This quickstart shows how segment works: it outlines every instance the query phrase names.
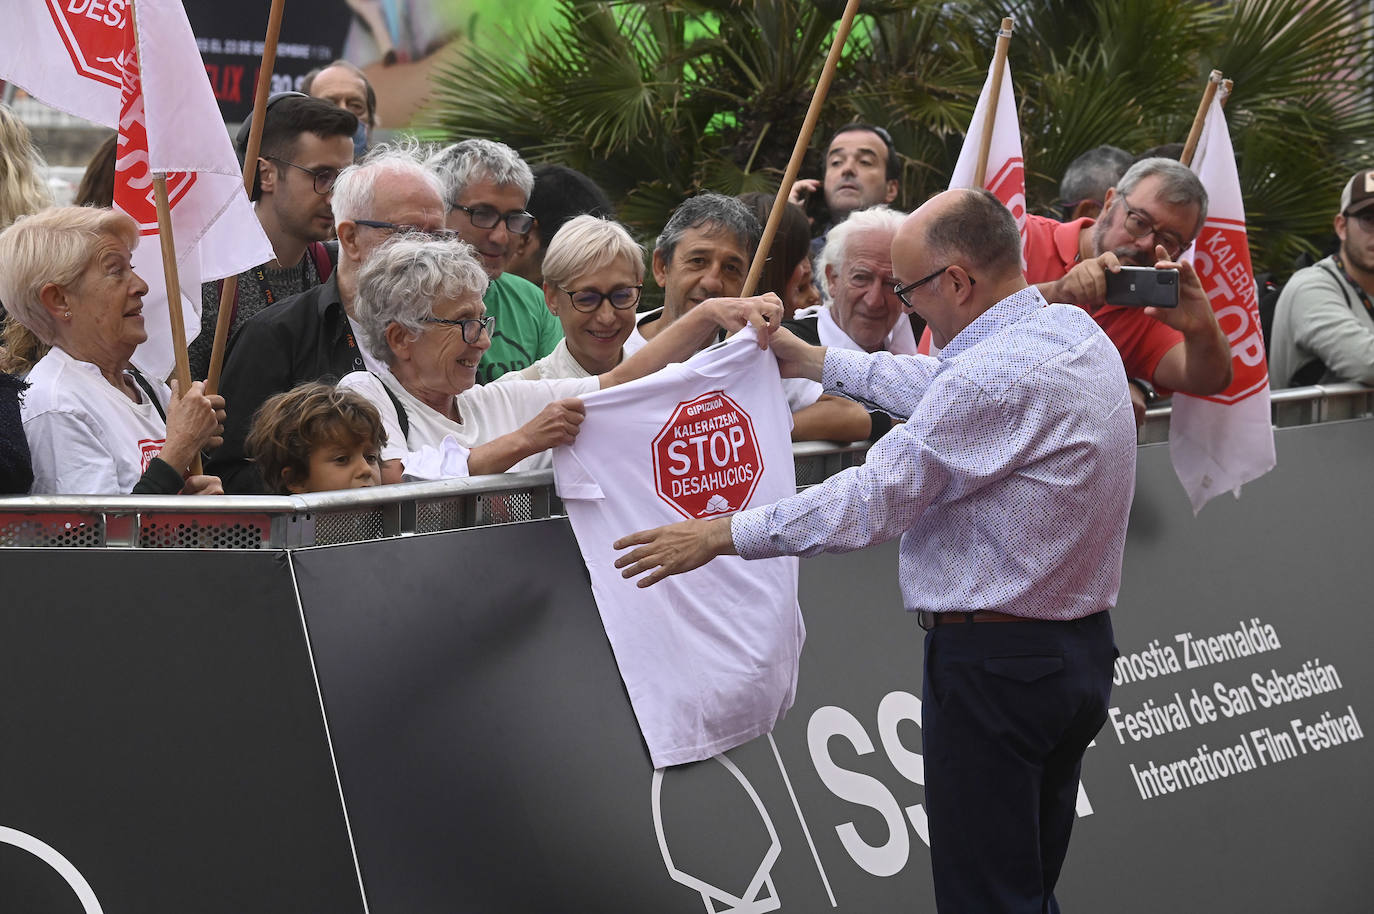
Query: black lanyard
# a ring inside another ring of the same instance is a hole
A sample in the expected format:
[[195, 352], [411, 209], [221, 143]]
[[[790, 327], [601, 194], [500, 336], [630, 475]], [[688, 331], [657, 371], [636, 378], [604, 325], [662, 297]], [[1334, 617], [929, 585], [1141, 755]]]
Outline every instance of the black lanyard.
[[1374, 304], [1363, 288], [1347, 271], [1340, 255], [1335, 253], [1333, 260], [1346, 280], [1357, 294], [1371, 319], [1374, 320]]

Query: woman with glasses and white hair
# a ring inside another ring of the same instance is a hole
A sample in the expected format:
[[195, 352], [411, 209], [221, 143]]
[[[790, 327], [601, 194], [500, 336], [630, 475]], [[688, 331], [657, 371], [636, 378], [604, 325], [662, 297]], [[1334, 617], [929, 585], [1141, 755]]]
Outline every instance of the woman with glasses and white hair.
[[33, 494], [213, 494], [221, 491], [219, 478], [208, 476], [182, 477], [197, 454], [221, 441], [224, 399], [205, 395], [200, 381], [179, 398], [159, 379], [142, 376], [131, 363], [136, 347], [146, 339], [142, 300], [149, 287], [131, 268], [132, 249], [139, 241], [137, 226], [129, 216], [107, 208], [55, 207], [21, 219], [0, 234], [0, 294], [12, 316], [52, 348], [31, 370], [22, 407], [23, 426], [33, 458]]
[[548, 310], [561, 321], [563, 337], [551, 354], [520, 371], [502, 375], [497, 381], [580, 378], [607, 373], [623, 361], [623, 345], [634, 328], [645, 269], [644, 252], [620, 223], [590, 215], [580, 215], [568, 221], [554, 236], [547, 249], [543, 266], [543, 293]]
[[585, 412], [579, 396], [638, 378], [691, 355], [698, 340], [716, 325], [732, 332], [750, 323], [761, 329], [778, 326], [782, 309], [775, 296], [747, 299], [715, 299], [704, 302], [636, 354], [603, 373], [588, 377], [477, 384], [477, 365], [490, 345], [494, 319], [487, 317], [482, 299], [488, 280], [470, 246], [458, 242], [401, 237], [385, 243], [361, 270], [358, 283], [357, 318], [367, 347], [387, 364], [384, 370], [346, 374], [338, 386], [358, 391], [380, 410], [388, 440], [382, 454], [384, 483], [550, 467], [548, 449], [574, 441]]

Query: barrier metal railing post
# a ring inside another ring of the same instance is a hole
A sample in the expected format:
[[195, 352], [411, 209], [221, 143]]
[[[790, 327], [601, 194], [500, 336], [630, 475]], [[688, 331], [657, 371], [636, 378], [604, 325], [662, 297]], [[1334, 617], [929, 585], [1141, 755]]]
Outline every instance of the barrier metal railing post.
[[[46, 496], [0, 497], [0, 552], [10, 548], [54, 547], [123, 549], [140, 548], [295, 549], [560, 516], [563, 507], [554, 490], [551, 470], [295, 496]], [[1271, 392], [1272, 425], [1281, 428], [1374, 418], [1374, 389], [1354, 384], [1335, 384]], [[864, 461], [868, 446], [865, 441], [848, 444], [805, 443], [793, 446], [799, 486], [808, 486]], [[1167, 442], [1170, 410], [1167, 405], [1149, 410], [1137, 439], [1141, 445]]]

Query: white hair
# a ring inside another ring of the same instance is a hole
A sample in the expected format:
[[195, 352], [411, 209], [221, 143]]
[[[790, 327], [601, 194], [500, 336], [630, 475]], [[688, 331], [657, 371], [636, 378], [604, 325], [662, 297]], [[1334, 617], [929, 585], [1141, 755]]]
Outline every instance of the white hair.
[[132, 250], [139, 242], [138, 227], [132, 218], [120, 211], [106, 208], [65, 206], [49, 208], [20, 218], [0, 234], [0, 299], [13, 318], [26, 327], [43, 343], [51, 345], [55, 342], [56, 321], [39, 299], [40, 290], [49, 283], [68, 288], [77, 282], [94, 256], [96, 244], [103, 235], [120, 239]]
[[367, 347], [390, 365], [395, 358], [385, 336], [390, 324], [401, 325], [415, 340], [426, 328], [425, 318], [431, 316], [435, 302], [471, 297], [480, 301], [487, 289], [489, 280], [469, 245], [456, 241], [427, 239], [421, 240], [397, 236], [383, 243], [361, 268], [358, 278], [358, 294], [355, 306], [360, 329]]
[[447, 192], [446, 203], [456, 201], [470, 185], [486, 181], [498, 186], [514, 186], [520, 188], [527, 202], [534, 186], [533, 172], [516, 150], [503, 143], [482, 139], [469, 139], [451, 145], [431, 155], [424, 163], [439, 176]]
[[[346, 168], [340, 172], [333, 189], [332, 206], [336, 226], [345, 221], [372, 218], [375, 186], [381, 181], [408, 177], [422, 182], [433, 190], [437, 196], [444, 200], [443, 187], [437, 176], [422, 164], [419, 144], [411, 143], [377, 146], [360, 162]], [[445, 213], [450, 208], [446, 199], [444, 205]]]
[[867, 231], [883, 231], [894, 237], [907, 218], [907, 214], [886, 206], [877, 206], [854, 212], [842, 222], [829, 230], [824, 247], [816, 259], [814, 269], [815, 275], [821, 279], [820, 284], [826, 301], [830, 302], [829, 283], [826, 277], [826, 268], [831, 266], [838, 275], [847, 257], [849, 243], [854, 235]]

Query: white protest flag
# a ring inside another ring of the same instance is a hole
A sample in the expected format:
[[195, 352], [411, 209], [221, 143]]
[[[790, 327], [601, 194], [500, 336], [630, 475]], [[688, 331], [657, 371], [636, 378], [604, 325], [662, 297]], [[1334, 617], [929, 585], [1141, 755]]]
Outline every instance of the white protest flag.
[[1233, 382], [1224, 392], [1206, 398], [1174, 394], [1169, 438], [1171, 461], [1196, 513], [1213, 496], [1231, 490], [1238, 495], [1241, 485], [1266, 473], [1276, 465], [1270, 405], [1270, 389], [1240, 185], [1220, 94], [1212, 102], [1191, 167], [1208, 192], [1209, 204], [1206, 222], [1186, 257], [1191, 259], [1232, 350]]
[[242, 173], [216, 104], [184, 9], [178, 0], [137, 0], [137, 35], [131, 19], [126, 26], [114, 205], [134, 217], [144, 238], [133, 256], [135, 268], [150, 286], [144, 310], [149, 339], [140, 346], [133, 359], [146, 374], [166, 378], [175, 363], [169, 322], [166, 317], [167, 301], [153, 189], [153, 172], [166, 174], [188, 343], [200, 329], [201, 283], [233, 275], [273, 259], [274, 253], [243, 188]]
[[5, 27], [0, 29], [0, 78], [13, 83], [48, 105], [109, 128], [117, 127], [120, 112], [121, 64], [124, 47], [123, 27], [129, 14], [125, 0], [28, 0], [7, 5]]
[[[1024, 268], [1027, 218], [1024, 163], [1009, 62], [1006, 58], [1004, 47], [1010, 37], [1009, 20], [1005, 20], [1003, 30], [999, 32], [999, 52], [995, 54], [951, 178], [949, 189], [981, 187], [996, 195], [1013, 215], [1022, 238], [1022, 264]], [[978, 162], [987, 126], [987, 114], [990, 109], [995, 111], [984, 176], [981, 186], [976, 180]], [[929, 327], [922, 332], [917, 351], [922, 354], [934, 354], [938, 352], [933, 343]], [[1000, 65], [1001, 79], [995, 78]]]
[[[1022, 234], [1024, 263], [1024, 243], [1027, 219], [1024, 164], [1009, 63], [1004, 58], [1001, 64], [1002, 74], [984, 179], [981, 186], [996, 195], [1012, 213]], [[976, 168], [986, 123], [986, 114], [992, 103], [997, 63], [994, 58], [949, 184], [951, 189], [977, 186], [975, 179]]]
[[184, 8], [174, 0], [137, 0], [137, 35], [133, 0], [28, 0], [14, 5], [5, 29], [0, 29], [0, 77], [15, 83], [48, 105], [119, 130], [115, 204], [138, 222], [142, 239], [134, 254], [134, 267], [151, 287], [143, 308], [149, 340], [140, 346], [133, 360], [148, 375], [165, 378], [174, 364], [153, 186], [153, 172], [166, 172], [188, 341], [200, 330], [200, 283], [236, 274], [273, 258], [273, 251], [243, 190], [241, 171], [211, 90]]

